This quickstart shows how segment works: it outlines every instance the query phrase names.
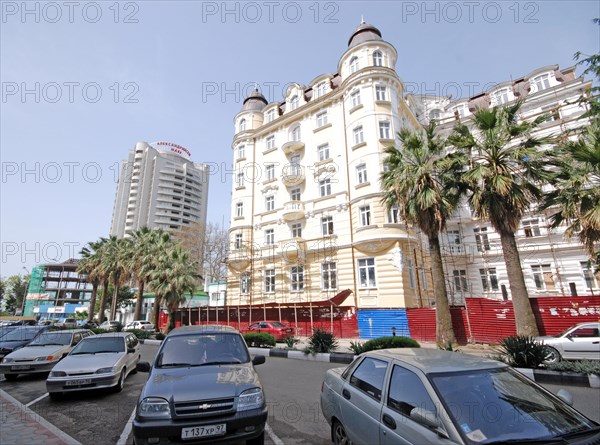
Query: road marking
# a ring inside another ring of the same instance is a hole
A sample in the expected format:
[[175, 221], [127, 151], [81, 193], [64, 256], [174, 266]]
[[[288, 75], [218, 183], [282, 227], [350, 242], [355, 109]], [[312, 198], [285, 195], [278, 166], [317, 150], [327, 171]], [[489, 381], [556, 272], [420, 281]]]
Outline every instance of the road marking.
[[46, 393], [41, 396], [26, 404], [26, 405], [24, 406], [29, 407], [34, 404], [43, 399], [49, 395], [50, 394]]
[[116, 445], [125, 445], [130, 434], [131, 433], [133, 420], [135, 416], [136, 411], [135, 407], [134, 409], [124, 428]]
[[275, 445], [284, 445], [284, 443], [274, 432], [270, 426], [266, 423], [265, 426], [265, 430]]

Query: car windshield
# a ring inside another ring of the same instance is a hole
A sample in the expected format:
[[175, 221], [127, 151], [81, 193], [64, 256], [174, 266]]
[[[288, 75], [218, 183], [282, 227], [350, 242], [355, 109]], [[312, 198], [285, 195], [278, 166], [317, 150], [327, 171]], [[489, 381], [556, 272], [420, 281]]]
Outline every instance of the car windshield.
[[125, 351], [124, 341], [123, 337], [102, 337], [98, 338], [88, 337], [78, 343], [78, 345], [72, 350], [71, 355], [106, 353], [116, 353]]
[[8, 332], [2, 337], [2, 341], [24, 341], [33, 339], [40, 330], [32, 329], [18, 329], [18, 328]]
[[196, 334], [168, 337], [166, 338], [157, 359], [157, 367], [198, 366], [214, 364], [223, 364], [244, 363], [249, 362], [250, 358], [246, 347], [241, 336], [235, 333], [227, 334]]
[[70, 345], [72, 338], [72, 332], [62, 332], [50, 331], [42, 334], [33, 340], [28, 346], [34, 346], [57, 345]]
[[455, 425], [468, 444], [487, 444], [508, 441], [516, 442], [548, 439], [583, 430], [593, 428], [594, 424], [557, 398], [553, 397], [530, 382], [527, 378], [508, 368], [494, 370], [485, 370], [460, 373], [452, 373], [430, 374], [431, 381], [444, 403]]

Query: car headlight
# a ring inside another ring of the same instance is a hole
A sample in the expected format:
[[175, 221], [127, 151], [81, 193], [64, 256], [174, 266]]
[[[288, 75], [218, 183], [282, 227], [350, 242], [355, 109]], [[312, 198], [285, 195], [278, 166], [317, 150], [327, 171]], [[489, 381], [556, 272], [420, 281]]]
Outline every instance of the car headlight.
[[260, 408], [264, 405], [264, 398], [263, 391], [259, 388], [254, 388], [249, 390], [244, 391], [239, 397], [238, 404], [238, 411], [250, 410]]
[[116, 369], [115, 367], [104, 367], [106, 368], [100, 368], [94, 373], [99, 374], [113, 373], [117, 370]]
[[138, 407], [137, 412], [138, 417], [152, 418], [171, 418], [169, 403], [164, 398], [150, 397], [142, 400]]
[[3, 358], [2, 363], [9, 363], [14, 362], [14, 359], [10, 358]]
[[53, 356], [45, 356], [41, 357], [37, 357], [34, 361], [52, 361], [56, 358]]
[[50, 373], [50, 377], [66, 377], [66, 372], [62, 371], [51, 371]]

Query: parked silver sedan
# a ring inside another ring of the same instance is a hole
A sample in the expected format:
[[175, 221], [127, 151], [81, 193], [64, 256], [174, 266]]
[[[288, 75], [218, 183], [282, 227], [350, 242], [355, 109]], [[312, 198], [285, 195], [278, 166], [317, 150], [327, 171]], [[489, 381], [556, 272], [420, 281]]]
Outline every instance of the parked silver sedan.
[[563, 392], [560, 399], [503, 363], [454, 352], [415, 348], [372, 351], [361, 355], [349, 367], [327, 370], [321, 393], [321, 409], [332, 429], [332, 441], [337, 444], [466, 444], [517, 443], [572, 443], [562, 439], [577, 437], [577, 444], [593, 444], [600, 440], [600, 426], [575, 410], [568, 404], [570, 396]]
[[547, 346], [548, 355], [545, 361], [546, 364], [555, 363], [563, 359], [580, 360], [584, 359], [591, 360], [600, 360], [600, 322], [589, 322], [578, 324], [569, 328], [561, 333], [554, 336], [546, 336], [538, 337], [535, 339]]
[[122, 332], [123, 333], [105, 333], [84, 339], [72, 350], [70, 354], [55, 366], [50, 373], [46, 382], [46, 386], [50, 397], [54, 399], [59, 398], [63, 393], [76, 391], [105, 388], [112, 388], [116, 391], [121, 391], [127, 376], [136, 369], [136, 366], [140, 359], [140, 347], [139, 342], [134, 334]]
[[15, 380], [19, 374], [47, 373], [64, 357], [84, 338], [94, 335], [92, 331], [84, 329], [76, 329], [78, 330], [60, 331], [47, 331], [40, 334], [30, 343], [24, 347], [13, 352], [4, 357], [0, 364], [0, 374], [4, 374], [6, 380]]

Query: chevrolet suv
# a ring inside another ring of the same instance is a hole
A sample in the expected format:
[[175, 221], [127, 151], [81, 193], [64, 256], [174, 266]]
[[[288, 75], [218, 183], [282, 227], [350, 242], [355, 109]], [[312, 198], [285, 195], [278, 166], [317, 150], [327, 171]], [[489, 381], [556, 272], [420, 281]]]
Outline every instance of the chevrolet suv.
[[198, 444], [206, 443], [215, 444], [237, 443], [243, 441], [250, 445], [262, 445], [264, 441], [264, 430], [267, 417], [267, 409], [262, 386], [254, 367], [265, 362], [265, 356], [257, 356], [251, 360], [247, 345], [239, 332], [229, 326], [188, 326], [175, 329], [165, 338], [152, 365], [147, 362], [139, 362], [137, 370], [150, 373], [140, 395], [133, 424], [134, 444], [139, 445], [175, 443]]

